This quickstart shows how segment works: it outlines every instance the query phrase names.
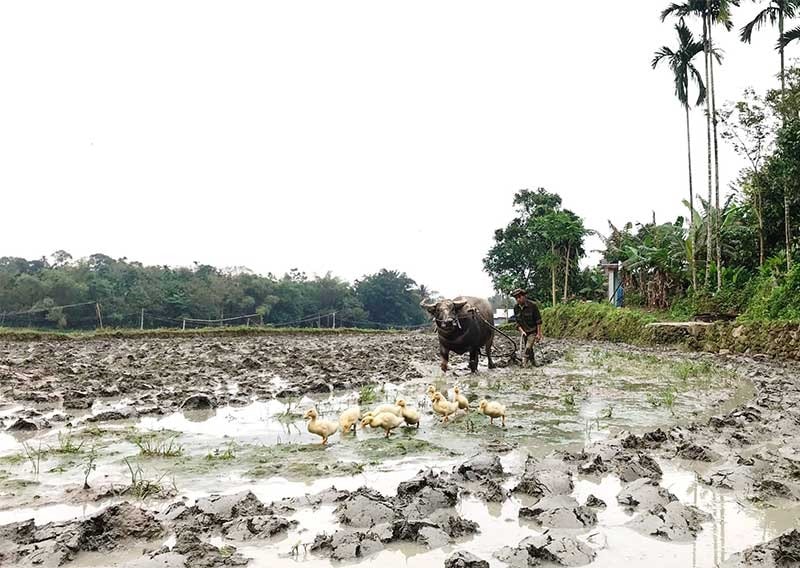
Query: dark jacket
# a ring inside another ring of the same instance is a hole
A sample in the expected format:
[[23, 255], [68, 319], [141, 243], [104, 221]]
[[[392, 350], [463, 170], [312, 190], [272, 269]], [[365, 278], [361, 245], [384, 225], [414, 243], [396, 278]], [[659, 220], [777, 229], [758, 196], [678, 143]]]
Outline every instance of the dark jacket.
[[529, 299], [527, 299], [525, 303], [521, 306], [518, 304], [514, 306], [514, 313], [517, 324], [522, 328], [525, 333], [531, 333], [536, 331], [538, 325], [541, 325], [542, 321], [541, 315], [538, 307], [536, 303]]

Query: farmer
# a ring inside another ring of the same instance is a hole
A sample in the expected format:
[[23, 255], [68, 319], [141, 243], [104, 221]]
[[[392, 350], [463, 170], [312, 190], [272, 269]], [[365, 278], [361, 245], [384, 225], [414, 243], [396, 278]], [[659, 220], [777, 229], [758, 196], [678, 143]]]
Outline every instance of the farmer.
[[518, 288], [510, 293], [516, 300], [514, 311], [517, 328], [523, 335], [524, 351], [524, 361], [532, 365], [536, 363], [533, 348], [535, 343], [542, 339], [542, 318], [537, 304], [527, 297], [527, 293], [524, 289]]

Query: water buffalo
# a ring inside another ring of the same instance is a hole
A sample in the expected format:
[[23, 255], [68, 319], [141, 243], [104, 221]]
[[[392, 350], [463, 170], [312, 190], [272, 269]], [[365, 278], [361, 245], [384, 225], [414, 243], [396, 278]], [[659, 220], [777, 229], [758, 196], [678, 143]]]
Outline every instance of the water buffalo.
[[489, 302], [481, 298], [464, 296], [449, 300], [442, 300], [435, 303], [421, 303], [422, 307], [432, 315], [436, 324], [439, 340], [442, 370], [447, 372], [450, 350], [460, 355], [469, 352], [469, 368], [473, 373], [477, 371], [480, 350], [484, 347], [488, 360], [489, 369], [494, 367], [491, 354], [491, 349], [494, 337], [494, 329], [489, 325], [493, 319], [493, 311]]

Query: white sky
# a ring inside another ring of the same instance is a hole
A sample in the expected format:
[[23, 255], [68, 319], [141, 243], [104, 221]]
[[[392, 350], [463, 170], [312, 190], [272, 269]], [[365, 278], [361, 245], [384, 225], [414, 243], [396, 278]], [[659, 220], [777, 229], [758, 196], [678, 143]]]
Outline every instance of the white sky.
[[[0, 2], [0, 254], [34, 258], [63, 248], [77, 257], [99, 252], [152, 264], [190, 265], [193, 261], [281, 274], [294, 266], [310, 274], [331, 271], [349, 281], [384, 267], [398, 269], [446, 295], [493, 293], [481, 262], [492, 243], [493, 232], [512, 218], [512, 196], [518, 189], [542, 187], [554, 192], [592, 228], [607, 232], [607, 222], [646, 221], [655, 209], [658, 221], [675, 218], [687, 193], [683, 110], [674, 98], [669, 69], [650, 70], [654, 50], [676, 43], [672, 26], [658, 20], [664, 1], [630, 0], [614, 6], [590, 0], [565, 2], [386, 1], [118, 2], [93, 2]], [[778, 32], [766, 29], [751, 48], [740, 44], [736, 33], [718, 34], [727, 59], [718, 72], [718, 107], [750, 85], [762, 89], [773, 84], [779, 57], [772, 49]], [[705, 121], [698, 110], [694, 125], [696, 189], [705, 192]], [[742, 165], [726, 147], [720, 159], [724, 187]], [[758, 7], [747, 2], [736, 13], [737, 29]]]

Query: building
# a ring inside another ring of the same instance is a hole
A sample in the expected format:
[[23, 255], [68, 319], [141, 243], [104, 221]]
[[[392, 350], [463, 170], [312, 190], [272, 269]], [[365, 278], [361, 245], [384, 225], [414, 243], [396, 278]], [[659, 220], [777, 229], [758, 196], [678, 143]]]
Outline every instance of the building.
[[514, 320], [514, 309], [496, 309], [493, 316], [493, 322], [495, 326], [508, 323]]

